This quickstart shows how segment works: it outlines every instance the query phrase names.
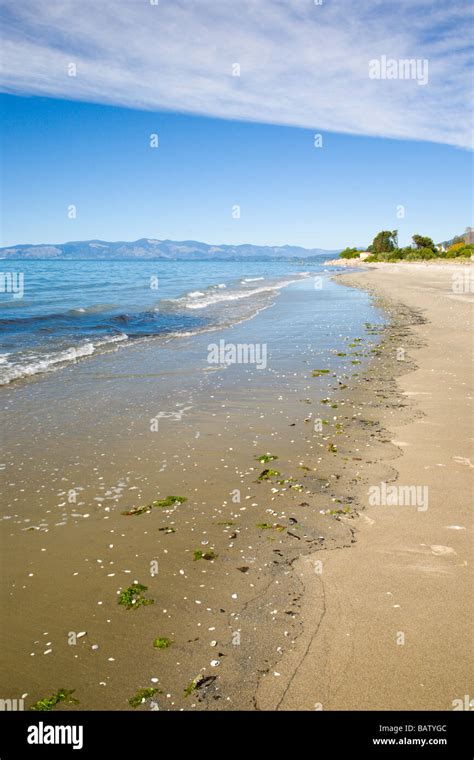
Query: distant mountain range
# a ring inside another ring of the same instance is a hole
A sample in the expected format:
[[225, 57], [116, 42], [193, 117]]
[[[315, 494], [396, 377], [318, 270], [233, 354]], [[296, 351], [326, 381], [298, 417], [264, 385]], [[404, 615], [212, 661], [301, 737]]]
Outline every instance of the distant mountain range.
[[177, 260], [218, 260], [288, 258], [306, 259], [323, 255], [334, 256], [340, 250], [308, 249], [296, 246], [256, 246], [248, 244], [238, 245], [210, 245], [195, 241], [178, 241], [147, 239], [143, 238], [132, 242], [111, 242], [96, 240], [69, 242], [61, 244], [19, 245], [0, 248], [0, 259], [52, 259], [119, 260], [132, 259], [154, 260], [158, 259]]

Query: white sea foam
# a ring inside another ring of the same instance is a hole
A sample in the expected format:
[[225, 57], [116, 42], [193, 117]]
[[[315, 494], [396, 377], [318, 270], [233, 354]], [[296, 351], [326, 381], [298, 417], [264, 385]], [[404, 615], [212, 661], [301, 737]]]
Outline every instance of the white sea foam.
[[116, 335], [108, 336], [95, 341], [95, 343], [87, 342], [77, 346], [72, 346], [49, 354], [39, 355], [31, 355], [15, 363], [7, 361], [2, 363], [4, 370], [0, 371], [0, 385], [5, 385], [15, 380], [24, 378], [56, 369], [63, 365], [76, 361], [81, 358], [92, 355], [98, 347], [105, 346], [112, 343], [122, 342], [128, 338], [127, 334], [122, 333]]
[[110, 343], [114, 343], [121, 342], [128, 339], [128, 335], [124, 333], [120, 333], [118, 334], [112, 335], [96, 341], [95, 346], [105, 345]]
[[189, 294], [181, 299], [177, 299], [176, 303], [184, 306], [188, 309], [202, 309], [222, 302], [235, 301], [256, 296], [260, 294], [275, 292], [298, 280], [285, 280], [278, 283], [250, 289], [241, 289], [231, 290], [224, 293], [220, 292], [209, 292], [197, 300], [189, 301]]

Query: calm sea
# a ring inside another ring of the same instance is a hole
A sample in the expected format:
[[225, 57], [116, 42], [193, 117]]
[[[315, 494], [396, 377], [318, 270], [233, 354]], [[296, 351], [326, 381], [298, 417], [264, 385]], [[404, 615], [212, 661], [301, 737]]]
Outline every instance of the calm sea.
[[236, 261], [95, 261], [9, 260], [0, 263], [4, 286], [0, 295], [0, 384], [4, 385], [19, 379], [52, 371], [99, 352], [121, 349], [131, 342], [166, 335], [171, 338], [216, 329], [248, 319], [272, 304], [285, 286], [302, 278], [316, 277], [325, 270], [323, 257], [320, 262], [303, 263], [275, 260], [259, 262]]

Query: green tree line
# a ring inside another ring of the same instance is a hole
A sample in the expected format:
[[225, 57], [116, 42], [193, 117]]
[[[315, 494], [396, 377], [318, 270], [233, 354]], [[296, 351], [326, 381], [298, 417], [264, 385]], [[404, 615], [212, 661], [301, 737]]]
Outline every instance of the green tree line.
[[[466, 242], [465, 237], [457, 236], [447, 250], [439, 249], [430, 237], [418, 234], [412, 236], [412, 245], [402, 248], [398, 247], [398, 230], [382, 230], [376, 236], [366, 250], [371, 254], [364, 260], [368, 261], [424, 260], [438, 258], [450, 258], [469, 257], [474, 254], [474, 244]], [[348, 247], [339, 254], [339, 258], [348, 259], [360, 258], [361, 249]]]

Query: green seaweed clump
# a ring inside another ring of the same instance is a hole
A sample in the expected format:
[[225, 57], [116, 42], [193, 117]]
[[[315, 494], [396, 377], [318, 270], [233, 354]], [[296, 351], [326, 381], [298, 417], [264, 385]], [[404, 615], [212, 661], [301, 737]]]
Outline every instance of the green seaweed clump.
[[122, 513], [122, 515], [130, 516], [134, 516], [142, 514], [146, 512], [150, 512], [154, 507], [163, 508], [175, 505], [176, 504], [181, 504], [187, 501], [187, 497], [169, 495], [165, 499], [159, 500], [155, 500], [147, 505], [136, 507]]
[[134, 516], [142, 514], [146, 512], [150, 512], [151, 510], [151, 506], [149, 505], [145, 505], [147, 506], [142, 506], [133, 508], [129, 510], [123, 512], [120, 514], [127, 516]]
[[184, 690], [184, 693], [185, 697], [189, 696], [191, 693], [197, 689], [204, 679], [204, 675], [200, 674], [194, 678], [187, 686]]
[[157, 688], [151, 687], [147, 687], [149, 688], [139, 689], [134, 696], [129, 699], [128, 702], [132, 708], [136, 708], [150, 699], [159, 691]]
[[258, 477], [258, 481], [268, 480], [272, 477], [276, 477], [280, 475], [279, 471], [267, 468], [262, 471]]
[[318, 376], [329, 374], [330, 370], [328, 369], [316, 369], [312, 370], [312, 377], [320, 377]]
[[285, 528], [285, 527], [279, 524], [271, 525], [273, 524], [264, 523], [260, 523], [256, 525], [256, 527], [262, 530], [268, 530], [272, 529], [281, 532], [286, 529]]
[[174, 642], [171, 640], [165, 637], [157, 637], [153, 642], [153, 644], [154, 648], [161, 649], [165, 649], [171, 646]]
[[345, 507], [341, 509], [342, 508], [333, 509], [328, 511], [327, 514], [332, 515], [336, 515], [349, 514], [351, 511], [350, 507]]
[[79, 700], [71, 696], [75, 690], [68, 690], [61, 688], [55, 694], [49, 697], [41, 699], [32, 705], [30, 709], [34, 711], [52, 711], [53, 709], [58, 703], [63, 702], [71, 704], [79, 704]]
[[192, 680], [184, 690], [185, 697], [187, 697], [191, 694], [196, 690], [211, 684], [216, 680], [216, 676], [207, 676], [200, 674]]
[[271, 461], [278, 459], [278, 456], [267, 453], [267, 454], [262, 455], [255, 458], [261, 463], [265, 463], [265, 464]]
[[135, 583], [124, 590], [120, 593], [118, 600], [118, 604], [124, 606], [128, 609], [138, 609], [138, 607], [154, 604], [154, 600], [146, 598], [143, 594], [143, 592], [148, 590], [148, 587], [139, 583]]
[[200, 550], [196, 550], [194, 553], [194, 558], [193, 556], [194, 561], [197, 561], [201, 559], [208, 560], [212, 560], [217, 558], [219, 556], [211, 549], [204, 552]]
[[181, 504], [186, 502], [188, 498], [181, 496], [175, 496], [171, 495], [161, 500], [155, 500], [151, 503], [153, 507], [165, 508], [177, 504]]
[[331, 443], [329, 443], [327, 447], [328, 451], [332, 453], [337, 453], [337, 447], [335, 444]]

